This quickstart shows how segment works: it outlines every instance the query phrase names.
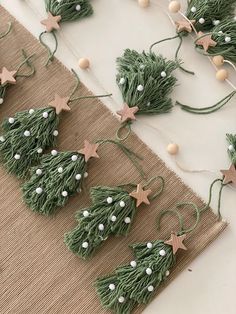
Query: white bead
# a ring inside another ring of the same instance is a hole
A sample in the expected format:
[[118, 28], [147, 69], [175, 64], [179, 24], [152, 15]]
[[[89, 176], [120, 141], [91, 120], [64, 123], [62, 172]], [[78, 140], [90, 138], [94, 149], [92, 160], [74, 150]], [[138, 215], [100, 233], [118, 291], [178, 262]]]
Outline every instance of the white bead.
[[236, 17], [235, 15], [233, 19], [236, 21]]
[[140, 69], [144, 69], [145, 67], [144, 63], [143, 65], [142, 63], [140, 66]]
[[137, 90], [141, 92], [141, 91], [145, 90], [144, 89], [143, 85], [138, 85]]
[[48, 118], [48, 113], [47, 112], [43, 112], [43, 116], [44, 118]]
[[168, 269], [165, 274], [167, 277], [170, 275], [170, 271]]
[[107, 197], [106, 201], [107, 201], [108, 204], [111, 204], [113, 201], [112, 197]]
[[6, 139], [2, 136], [0, 136], [0, 142], [4, 142], [5, 140]]
[[80, 11], [81, 10], [81, 6], [79, 5], [80, 4], [76, 5], [76, 11]]
[[204, 24], [205, 23], [205, 19], [204, 18], [200, 18], [199, 21], [200, 24]]
[[148, 242], [147, 244], [147, 248], [151, 249], [153, 246], [151, 242]]
[[24, 130], [24, 136], [29, 137], [30, 135], [30, 131], [26, 130], [25, 132]]
[[222, 35], [223, 33], [223, 31], [219, 31], [218, 34]]
[[124, 220], [124, 221], [126, 224], [130, 224], [131, 220], [130, 217], [126, 217]]
[[231, 37], [230, 36], [226, 36], [225, 38], [225, 42], [228, 43], [231, 41]]
[[84, 212], [83, 210], [83, 215], [84, 217], [88, 217], [89, 215], [89, 213], [86, 209]]
[[44, 191], [43, 190], [41, 187], [37, 187], [39, 188], [36, 188], [35, 192], [38, 194], [40, 194]]
[[197, 11], [196, 7], [193, 6], [191, 9], [191, 12], [194, 13]]
[[44, 151], [43, 150], [42, 148], [38, 148], [37, 151], [38, 154], [40, 154]]
[[151, 104], [149, 101], [147, 104], [147, 106], [148, 108]]
[[153, 274], [152, 273], [152, 269], [151, 268], [147, 268], [146, 270], [146, 274], [149, 275]]
[[63, 168], [61, 167], [60, 167], [56, 170], [58, 170], [58, 173], [62, 173], [63, 172]]
[[34, 109], [30, 109], [29, 112], [30, 115], [34, 113]]
[[120, 201], [119, 205], [121, 206], [119, 207], [123, 207], [121, 208], [125, 207], [125, 202], [124, 201]]
[[130, 263], [131, 267], [135, 268], [137, 265], [136, 261], [131, 261]]
[[228, 149], [230, 152], [234, 152], [235, 150], [234, 151], [234, 146], [233, 145], [229, 145]]
[[41, 169], [37, 169], [36, 172], [37, 175], [41, 175], [42, 174], [42, 170]]
[[4, 100], [3, 98], [0, 98], [0, 105], [3, 104]]
[[165, 256], [166, 254], [165, 250], [163, 249], [159, 251], [159, 255], [161, 256]]
[[64, 191], [60, 194], [64, 197], [67, 197], [68, 196], [68, 192], [67, 191]]
[[54, 130], [53, 134], [55, 137], [58, 136], [59, 133], [58, 130]]
[[150, 286], [147, 287], [149, 288], [147, 288], [149, 292], [151, 292], [155, 289], [154, 288], [151, 284]]
[[99, 224], [98, 229], [101, 231], [105, 230], [104, 229], [104, 225], [103, 224]]
[[214, 20], [213, 23], [214, 27], [215, 26], [219, 25], [220, 21], [221, 20]]
[[123, 296], [120, 296], [118, 300], [120, 304], [121, 303], [124, 303], [125, 299]]
[[115, 289], [115, 285], [113, 284], [109, 284], [109, 289], [112, 291], [116, 290]]
[[82, 247], [84, 248], [88, 248], [88, 241], [87, 243], [86, 241], [82, 243]]
[[165, 78], [167, 75], [165, 71], [162, 71], [161, 73], [161, 77]]
[[122, 77], [119, 82], [120, 85], [123, 85], [125, 82], [125, 78]]
[[112, 217], [111, 215], [111, 221], [114, 222], [118, 219], [117, 218], [114, 214]]
[[71, 159], [72, 161], [76, 161], [78, 158], [78, 156], [76, 155], [72, 155]]
[[84, 174], [84, 178], [87, 178], [88, 176], [88, 172], [85, 172]]
[[52, 156], [56, 156], [58, 154], [57, 150], [52, 150], [51, 153]]
[[15, 121], [15, 119], [11, 117], [8, 119], [8, 120], [10, 124], [13, 124]]
[[75, 178], [76, 180], [80, 180], [82, 176], [80, 175], [82, 174], [76, 174]]
[[19, 155], [21, 154], [15, 154], [14, 158], [17, 160], [19, 160], [21, 156]]

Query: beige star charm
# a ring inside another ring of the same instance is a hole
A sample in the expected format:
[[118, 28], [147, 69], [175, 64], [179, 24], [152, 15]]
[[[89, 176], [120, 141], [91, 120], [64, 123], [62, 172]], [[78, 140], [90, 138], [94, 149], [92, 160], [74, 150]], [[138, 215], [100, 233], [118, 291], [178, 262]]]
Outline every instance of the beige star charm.
[[99, 146], [99, 144], [90, 143], [89, 141], [85, 140], [84, 143], [84, 148], [78, 151], [81, 154], [85, 156], [85, 161], [87, 162], [90, 158], [94, 157], [95, 158], [99, 158], [99, 155], [97, 154], [97, 150]]
[[184, 234], [180, 236], [176, 235], [175, 233], [171, 233], [171, 238], [167, 241], [164, 242], [164, 243], [169, 245], [172, 246], [173, 252], [173, 254], [177, 254], [175, 253], [180, 249], [187, 250], [186, 246], [183, 243], [184, 239], [185, 241], [186, 235], [187, 234]]
[[143, 203], [147, 204], [148, 206], [150, 203], [148, 196], [152, 191], [150, 189], [146, 190], [143, 190], [142, 185], [140, 184], [137, 185], [137, 190], [132, 191], [129, 195], [134, 198], [136, 199], [136, 207], [138, 207]]
[[56, 112], [57, 115], [61, 113], [63, 111], [70, 111], [70, 106], [69, 108], [68, 103], [70, 98], [68, 97], [61, 98], [63, 97], [61, 97], [57, 94], [55, 94], [55, 96], [54, 100], [49, 103], [49, 106], [55, 108]]
[[[210, 46], [211, 47], [215, 47], [217, 44], [218, 43], [213, 40], [212, 41], [211, 35], [207, 35], [201, 38], [196, 41], [196, 44], [202, 46], [205, 52], [207, 52]], [[198, 37], [200, 37], [204, 35], [204, 33], [202, 32], [198, 32]]]
[[178, 32], [187, 31], [185, 32], [191, 33], [192, 31], [192, 27], [191, 22], [193, 24], [197, 21], [193, 20], [190, 20], [191, 23], [188, 22], [187, 20], [183, 19], [181, 20], [175, 21], [176, 27]]
[[117, 114], [121, 116], [121, 122], [126, 122], [128, 120], [136, 120], [135, 113], [140, 109], [136, 106], [130, 108], [125, 102], [123, 109], [118, 111], [117, 110]]
[[48, 18], [41, 21], [40, 23], [46, 27], [46, 31], [48, 32], [52, 32], [51, 31], [60, 29], [60, 25], [58, 24], [61, 20], [61, 16], [60, 15], [56, 16], [53, 16], [49, 11], [48, 13]]
[[3, 66], [2, 71], [0, 74], [1, 85], [8, 84], [6, 83], [12, 84], [16, 84], [16, 81], [15, 76], [17, 73], [17, 71], [9, 71], [5, 66], [4, 68]]
[[236, 170], [234, 164], [231, 164], [230, 168], [227, 170], [221, 170], [221, 172], [224, 176], [224, 180], [223, 183], [226, 184], [231, 183], [235, 185], [236, 185]]

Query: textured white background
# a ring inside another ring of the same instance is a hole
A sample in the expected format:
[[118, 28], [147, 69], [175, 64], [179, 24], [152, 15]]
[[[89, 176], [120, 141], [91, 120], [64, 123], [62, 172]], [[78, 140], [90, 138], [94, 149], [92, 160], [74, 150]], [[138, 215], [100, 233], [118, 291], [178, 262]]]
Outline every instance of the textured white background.
[[[125, 48], [131, 48], [139, 50], [148, 49], [150, 44], [162, 38], [174, 35], [175, 31], [163, 8], [167, 8], [168, 0], [153, 0], [151, 7], [142, 10], [138, 5], [136, 0], [91, 0], [95, 13], [93, 17], [81, 21], [63, 25], [59, 41], [59, 50], [56, 56], [69, 68], [76, 68], [79, 57], [88, 57], [91, 61], [91, 71], [86, 73], [79, 70], [80, 79], [95, 93], [101, 93], [105, 90], [113, 93], [113, 101], [105, 100], [106, 105], [114, 112], [122, 106], [122, 100], [115, 82], [115, 58], [121, 54]], [[236, 219], [235, 192], [227, 187], [223, 193], [222, 212], [224, 217], [230, 224], [228, 228], [219, 239], [212, 244], [208, 249], [189, 266], [193, 272], [185, 271], [159, 296], [145, 309], [145, 314], [236, 314]], [[208, 195], [208, 187], [211, 181], [219, 175], [217, 173], [193, 174], [187, 174], [180, 171], [165, 150], [170, 139], [180, 145], [179, 162], [188, 168], [197, 169], [201, 168], [215, 170], [229, 167], [229, 161], [226, 150], [225, 133], [230, 132], [236, 133], [236, 111], [235, 100], [218, 112], [211, 115], [201, 116], [188, 114], [176, 108], [169, 114], [153, 117], [141, 118], [134, 125], [135, 132], [172, 168], [201, 196], [206, 200]], [[211, 105], [231, 91], [226, 83], [216, 82], [214, 70], [206, 59], [194, 51], [191, 36], [185, 42], [181, 51], [181, 55], [185, 62], [186, 67], [197, 72], [194, 77], [175, 71], [180, 83], [173, 92], [172, 97], [187, 104], [198, 106]], [[32, 0], [2, 0], [1, 4], [7, 9], [29, 30], [37, 37], [43, 29], [39, 22], [41, 18], [45, 16], [44, 1]], [[177, 42], [170, 42], [159, 46], [159, 51], [168, 58], [172, 58]], [[236, 73], [231, 78], [235, 81]], [[217, 207], [214, 201], [213, 208]]]

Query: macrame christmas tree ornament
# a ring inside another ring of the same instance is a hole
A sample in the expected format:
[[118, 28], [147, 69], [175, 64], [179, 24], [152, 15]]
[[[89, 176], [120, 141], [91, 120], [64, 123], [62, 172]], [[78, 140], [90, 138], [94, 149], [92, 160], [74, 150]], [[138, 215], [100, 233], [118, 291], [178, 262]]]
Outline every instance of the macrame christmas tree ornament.
[[7, 30], [1, 33], [0, 34], [0, 39], [1, 39], [7, 36], [10, 32], [12, 28], [12, 24], [10, 21], [8, 24]]
[[[74, 1], [68, 0], [45, 0], [45, 5], [48, 16], [47, 18], [41, 21], [41, 24], [45, 26], [46, 30], [40, 34], [39, 38], [41, 43], [47, 48], [48, 52], [48, 58], [46, 64], [47, 66], [51, 60], [52, 62], [55, 52], [56, 54], [58, 44], [57, 39], [55, 32], [60, 29], [60, 24], [66, 22], [70, 22], [79, 20], [83, 18], [88, 17], [93, 14], [93, 8], [88, 0], [78, 0]], [[53, 51], [47, 46], [43, 40], [43, 36], [48, 33], [51, 33], [55, 41], [55, 48]]]
[[43, 153], [47, 149], [55, 146], [58, 133], [58, 127], [62, 112], [70, 111], [70, 104], [77, 101], [84, 99], [111, 96], [109, 95], [85, 96], [77, 97], [73, 97], [79, 86], [79, 80], [75, 72], [73, 71], [77, 79], [76, 85], [70, 96], [62, 97], [56, 94], [54, 100], [50, 102], [47, 107], [32, 109], [16, 113], [14, 117], [11, 117], [5, 120], [2, 125], [3, 133], [0, 139], [0, 154], [2, 161], [9, 172], [20, 178], [26, 177], [30, 168], [38, 164]]
[[[76, 218], [78, 221], [78, 225], [71, 231], [65, 234], [64, 241], [67, 247], [75, 254], [85, 259], [91, 256], [111, 235], [118, 236], [126, 236], [129, 232], [138, 209], [141, 204], [145, 204], [149, 205], [151, 200], [152, 200], [162, 193], [164, 186], [164, 179], [160, 176], [151, 179], [146, 185], [138, 184], [137, 186], [131, 184], [115, 187], [108, 187], [100, 186], [91, 188], [90, 193], [93, 205], [80, 211], [76, 214]], [[152, 191], [148, 188], [153, 181], [160, 180], [161, 186], [155, 194], [151, 195]], [[127, 191], [132, 188], [136, 188], [131, 192]]]
[[[5, 66], [1, 69], [0, 76], [0, 104], [3, 104], [7, 89], [10, 85], [14, 85], [17, 83], [17, 79], [21, 77], [27, 78], [32, 76], [35, 72], [35, 69], [33, 65], [30, 60], [33, 56], [34, 55], [28, 56], [27, 56], [25, 51], [23, 50], [22, 49], [23, 60], [15, 70], [10, 70], [6, 67]], [[22, 68], [25, 66], [29, 68], [29, 72], [23, 73], [22, 72]]]

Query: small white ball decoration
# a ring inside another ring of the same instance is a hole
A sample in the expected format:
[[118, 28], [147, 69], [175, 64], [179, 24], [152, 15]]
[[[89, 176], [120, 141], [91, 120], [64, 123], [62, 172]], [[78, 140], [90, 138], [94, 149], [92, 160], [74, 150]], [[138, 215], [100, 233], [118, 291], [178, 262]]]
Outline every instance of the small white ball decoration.
[[196, 7], [193, 6], [191, 9], [191, 12], [194, 13], [197, 11]]
[[151, 268], [147, 268], [146, 270], [146, 274], [149, 275], [153, 274], [152, 273], [152, 269]]
[[30, 135], [30, 131], [26, 130], [25, 132], [24, 130], [24, 136], [29, 137]]
[[169, 7], [168, 8], [171, 13], [177, 13], [181, 8], [181, 3], [180, 5], [179, 1], [172, 1], [169, 3]]
[[150, 107], [151, 103], [149, 101], [147, 104], [147, 107]]
[[113, 284], [109, 284], [109, 289], [112, 291], [116, 290], [115, 289], [115, 285]]
[[30, 109], [29, 112], [30, 115], [34, 113], [34, 109]]
[[0, 142], [4, 142], [5, 140], [6, 139], [2, 136], [0, 136]]
[[177, 154], [179, 150], [179, 146], [175, 143], [172, 143], [168, 144], [167, 148], [167, 152], [171, 155], [175, 155]]
[[124, 303], [125, 299], [123, 296], [120, 296], [118, 300], [120, 304], [121, 303]]
[[76, 9], [75, 7], [76, 11], [80, 11], [81, 10], [81, 6], [79, 5], [80, 4], [76, 5]]
[[228, 43], [231, 41], [231, 37], [230, 36], [226, 36], [225, 38], [225, 42]]
[[90, 66], [90, 62], [88, 58], [80, 58], [78, 62], [79, 67], [84, 70], [88, 69]]
[[137, 262], [133, 260], [133, 261], [130, 262], [131, 267], [135, 268], [137, 266]]
[[221, 35], [223, 34], [223, 31], [219, 31], [218, 34]]
[[77, 155], [72, 155], [71, 160], [73, 161], [77, 161], [78, 157]]
[[161, 72], [161, 77], [164, 78], [167, 76], [166, 72], [164, 71]]
[[48, 118], [48, 112], [43, 112], [43, 116], [45, 119]]
[[58, 173], [62, 173], [63, 172], [63, 168], [61, 167], [60, 167], [56, 170], [58, 170]]
[[124, 221], [126, 224], [130, 224], [131, 220], [130, 217], [126, 217], [124, 220]]
[[167, 277], [170, 275], [170, 271], [168, 269], [165, 274]]
[[107, 201], [108, 204], [111, 204], [113, 201], [112, 197], [107, 197], [106, 201]]
[[0, 98], [0, 105], [3, 104], [4, 100], [3, 98]]
[[163, 249], [159, 251], [159, 255], [161, 256], [165, 256], [166, 255], [166, 251]]
[[77, 181], [81, 179], [82, 175], [81, 177], [81, 174], [76, 174], [75, 178]]
[[214, 26], [216, 26], [220, 24], [220, 20], [214, 20], [213, 23]]
[[229, 145], [228, 149], [230, 152], [234, 152], [235, 150], [234, 151], [234, 146], [233, 145]]
[[54, 130], [53, 135], [53, 136], [57, 137], [55, 136], [58, 136], [59, 133], [58, 130]]
[[11, 125], [12, 124], [15, 122], [15, 119], [11, 117], [8, 119], [8, 121]]
[[43, 150], [42, 148], [38, 148], [37, 151], [38, 154], [40, 154], [44, 151]]
[[104, 225], [103, 224], [99, 224], [98, 229], [101, 231], [105, 230], [104, 229]]
[[120, 79], [119, 84], [122, 85], [125, 83], [125, 78], [123, 77], [121, 78]]
[[84, 178], [87, 178], [88, 176], [88, 172], [85, 172], [84, 174]]
[[86, 249], [87, 247], [88, 249], [88, 242], [86, 241], [82, 243], [82, 247]]
[[205, 23], [205, 19], [204, 18], [200, 18], [199, 21], [200, 24], [204, 24]]
[[153, 246], [151, 242], [148, 242], [147, 244], [147, 248], [151, 249]]
[[89, 215], [89, 213], [86, 209], [84, 212], [83, 210], [83, 215], [84, 217], [88, 217]]
[[138, 84], [137, 90], [140, 92], [144, 90], [144, 86], [140, 84], [139, 86]]
[[52, 150], [51, 153], [52, 156], [56, 156], [58, 154], [57, 150]]
[[144, 69], [145, 67], [144, 63], [143, 65], [142, 63], [140, 66], [140, 69]]
[[118, 219], [117, 218], [114, 214], [112, 217], [111, 215], [111, 221], [114, 222]]
[[16, 160], [19, 160], [21, 156], [19, 155], [21, 154], [15, 154], [14, 157]]
[[125, 206], [126, 205], [124, 201], [120, 201], [120, 204], [119, 202], [120, 207], [124, 208]]
[[40, 194], [44, 191], [43, 190], [41, 187], [37, 187], [39, 188], [36, 188], [35, 192], [38, 194]]
[[64, 197], [67, 197], [68, 196], [68, 192], [67, 191], [64, 191], [60, 194]]
[[150, 0], [138, 0], [138, 3], [140, 7], [145, 8], [149, 6], [150, 4]]
[[36, 173], [38, 176], [42, 175], [42, 170], [41, 169], [37, 169], [36, 172]]
[[149, 286], [147, 287], [149, 288], [147, 288], [149, 292], [153, 292], [154, 291], [154, 287], [151, 285]]

